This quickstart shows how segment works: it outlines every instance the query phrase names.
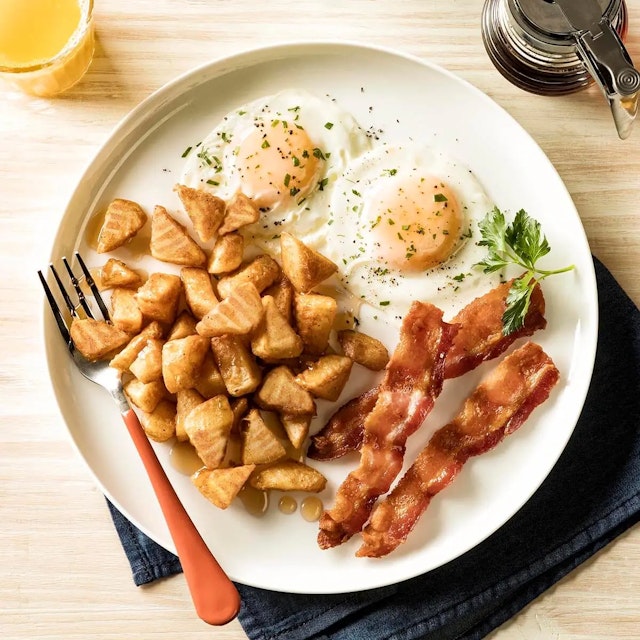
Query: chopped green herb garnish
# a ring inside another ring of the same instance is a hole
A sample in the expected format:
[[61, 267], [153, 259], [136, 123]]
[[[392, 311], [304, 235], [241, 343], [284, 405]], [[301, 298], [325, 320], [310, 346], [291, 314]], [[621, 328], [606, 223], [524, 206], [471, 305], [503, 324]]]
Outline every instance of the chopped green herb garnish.
[[325, 160], [325, 157], [323, 153], [320, 149], [316, 147], [316, 148], [313, 149], [313, 156], [319, 159]]
[[190, 146], [186, 148], [181, 157], [184, 158], [188, 156], [191, 151], [193, 147], [191, 146]]
[[293, 165], [296, 167], [299, 167], [300, 165], [300, 160], [296, 156], [292, 156]]
[[[300, 191], [300, 189], [296, 187], [292, 187], [289, 192], [291, 196], [293, 196], [297, 195]], [[299, 205], [303, 203], [304, 201], [304, 199], [297, 204]]]
[[390, 303], [390, 301], [386, 300], [388, 301], [383, 301], [379, 302], [379, 306], [388, 306]]
[[434, 194], [434, 202], [446, 202], [449, 200], [448, 199], [445, 195], [441, 193], [436, 193], [438, 194]]
[[393, 168], [395, 169], [387, 169], [383, 170], [383, 174], [387, 174], [389, 176], [395, 176], [397, 173], [397, 169]]
[[331, 130], [333, 127], [334, 126], [333, 123], [329, 122], [326, 122], [324, 126], [326, 129]]
[[284, 186], [288, 188], [291, 178], [290, 174], [287, 173], [284, 178]]
[[213, 186], [219, 186], [220, 183], [216, 181], [209, 179], [207, 181], [206, 179], [206, 184]]
[[267, 139], [265, 138], [261, 146], [261, 148], [265, 149], [270, 147], [270, 145]]
[[325, 186], [328, 184], [328, 177], [327, 179], [326, 177], [319, 181], [318, 185], [318, 189], [321, 191], [323, 191]]
[[352, 189], [352, 193], [358, 197], [362, 197], [360, 192], [355, 189]]

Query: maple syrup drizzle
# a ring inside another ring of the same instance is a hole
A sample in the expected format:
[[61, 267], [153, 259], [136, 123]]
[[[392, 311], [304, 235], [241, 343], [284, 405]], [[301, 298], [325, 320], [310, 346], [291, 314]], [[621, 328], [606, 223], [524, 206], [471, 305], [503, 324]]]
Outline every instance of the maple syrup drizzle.
[[315, 496], [309, 496], [302, 501], [301, 508], [301, 514], [304, 519], [309, 522], [318, 521], [323, 511], [323, 504], [321, 499]]
[[278, 508], [281, 513], [288, 515], [292, 514], [296, 511], [297, 507], [297, 501], [293, 497], [285, 495], [281, 497], [278, 504]]
[[179, 472], [185, 475], [191, 475], [203, 467], [204, 464], [198, 455], [194, 447], [187, 441], [184, 442], [176, 441], [171, 448], [169, 454], [171, 465]]
[[267, 492], [258, 490], [248, 485], [241, 489], [237, 496], [241, 501], [246, 511], [251, 515], [258, 517], [262, 517], [266, 512], [269, 505], [269, 501]]
[[85, 240], [87, 244], [91, 249], [96, 250], [98, 245], [98, 240], [99, 234], [105, 219], [106, 209], [94, 215], [88, 221], [85, 231]]

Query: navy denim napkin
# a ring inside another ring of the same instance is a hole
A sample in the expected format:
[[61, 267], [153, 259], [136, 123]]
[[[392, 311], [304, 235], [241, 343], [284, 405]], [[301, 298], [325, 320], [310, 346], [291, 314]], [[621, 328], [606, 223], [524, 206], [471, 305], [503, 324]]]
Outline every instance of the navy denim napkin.
[[[600, 324], [595, 370], [586, 403], [571, 440], [548, 478], [525, 506], [491, 537], [456, 560], [419, 577], [392, 586], [350, 594], [308, 596], [274, 592], [238, 585], [243, 603], [239, 619], [250, 640], [436, 640], [479, 640], [525, 607], [532, 600], [640, 519], [640, 312], [601, 263], [595, 260], [599, 296]], [[139, 585], [181, 571], [177, 558], [138, 531], [110, 505], [114, 521], [133, 571], [134, 581]]]

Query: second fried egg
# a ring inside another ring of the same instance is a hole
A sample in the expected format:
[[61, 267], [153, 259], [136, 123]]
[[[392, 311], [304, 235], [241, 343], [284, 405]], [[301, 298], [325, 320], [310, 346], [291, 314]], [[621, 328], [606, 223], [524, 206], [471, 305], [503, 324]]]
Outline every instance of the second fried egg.
[[498, 283], [500, 275], [489, 277], [473, 267], [486, 253], [478, 244], [479, 234], [477, 224], [493, 206], [477, 179], [470, 171], [443, 153], [429, 146], [413, 144], [400, 147], [379, 146], [364, 154], [351, 165], [336, 183], [333, 193], [329, 225], [315, 246], [339, 266], [342, 286], [355, 297], [394, 316], [404, 315], [414, 299], [429, 301], [446, 310], [455, 310], [478, 295], [478, 287], [489, 288]]

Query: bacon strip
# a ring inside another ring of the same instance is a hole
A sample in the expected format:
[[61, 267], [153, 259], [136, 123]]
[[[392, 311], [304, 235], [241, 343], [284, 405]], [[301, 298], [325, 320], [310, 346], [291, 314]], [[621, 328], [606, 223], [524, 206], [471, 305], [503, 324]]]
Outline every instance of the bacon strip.
[[[513, 280], [500, 285], [481, 297], [477, 298], [459, 312], [450, 323], [461, 326], [445, 359], [445, 379], [455, 378], [473, 369], [483, 362], [499, 356], [518, 338], [529, 336], [539, 329], [546, 328], [546, 321], [544, 317], [545, 303], [541, 288], [537, 285], [532, 294], [529, 310], [522, 328], [507, 336], [502, 335], [502, 321], [507, 293]], [[364, 394], [349, 401], [335, 412], [324, 427], [312, 437], [307, 455], [312, 459], [326, 461], [335, 459], [360, 448], [364, 430], [364, 420], [374, 407], [378, 392], [378, 386]]]
[[318, 543], [323, 550], [340, 544], [362, 529], [378, 496], [385, 494], [402, 467], [406, 439], [420, 426], [431, 409], [442, 388], [444, 377], [444, 359], [458, 327], [443, 322], [441, 310], [428, 303], [414, 302], [402, 325], [399, 344], [388, 365], [374, 408], [365, 420], [365, 432], [359, 468], [349, 474], [338, 490], [333, 508], [321, 516]]
[[557, 368], [540, 346], [530, 341], [503, 360], [480, 384], [466, 401], [460, 413], [447, 425], [438, 430], [394, 489], [373, 511], [370, 521], [363, 531], [363, 544], [357, 552], [356, 556], [381, 557], [391, 552], [404, 541], [430, 503], [431, 498], [447, 486], [457, 475], [469, 457], [481, 454], [493, 448], [506, 436], [518, 429], [535, 407], [545, 401], [559, 377]]

